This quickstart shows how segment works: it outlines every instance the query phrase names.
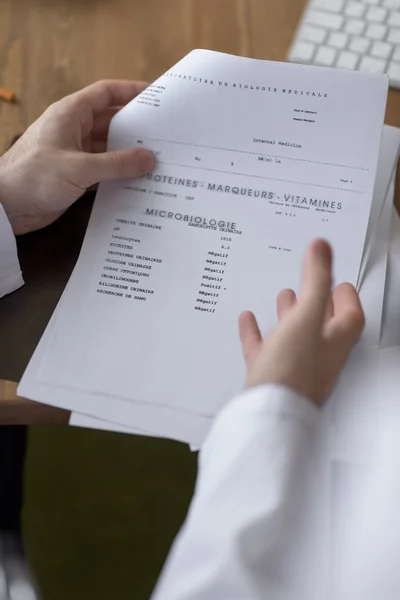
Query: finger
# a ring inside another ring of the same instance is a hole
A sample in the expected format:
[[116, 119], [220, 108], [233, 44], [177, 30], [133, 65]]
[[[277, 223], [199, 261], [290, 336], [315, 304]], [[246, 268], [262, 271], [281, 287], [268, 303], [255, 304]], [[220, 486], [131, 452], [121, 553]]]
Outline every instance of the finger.
[[64, 125], [69, 132], [71, 126], [70, 119], [79, 123], [82, 129], [82, 136], [84, 137], [92, 131], [95, 116], [110, 107], [124, 106], [142, 92], [149, 84], [141, 82], [118, 80], [103, 80], [95, 83], [77, 92], [66, 97], [58, 102], [50, 108], [59, 118], [58, 131], [64, 122]]
[[290, 289], [286, 289], [281, 291], [278, 295], [277, 300], [277, 309], [278, 319], [281, 320], [296, 304], [297, 300], [296, 295], [294, 291]]
[[89, 153], [103, 153], [107, 151], [107, 140], [105, 139], [101, 140], [97, 139], [92, 139], [91, 136], [87, 136], [82, 143], [82, 148], [84, 152]]
[[96, 183], [103, 181], [118, 179], [125, 179], [140, 177], [148, 173], [154, 169], [155, 165], [155, 157], [150, 151], [140, 148], [95, 154], [86, 154], [85, 157], [79, 156], [82, 160], [81, 165], [82, 171], [84, 168], [85, 186], [87, 187]]
[[124, 106], [142, 92], [149, 84], [145, 82], [137, 81], [113, 80], [101, 80], [65, 98], [69, 102], [83, 103], [89, 105], [94, 113], [98, 113], [110, 107], [120, 106]]
[[95, 116], [91, 133], [93, 138], [103, 138], [107, 136], [111, 120], [120, 110], [120, 107], [110, 107]]
[[329, 299], [325, 317], [325, 321], [328, 322], [334, 315], [334, 307], [332, 294], [331, 294]]
[[93, 140], [91, 143], [91, 150], [89, 150], [93, 153], [105, 153], [107, 150], [107, 141], [105, 140]]
[[320, 327], [324, 321], [327, 312], [330, 299], [332, 275], [332, 251], [330, 245], [323, 240], [319, 239], [312, 243], [309, 247], [306, 254], [303, 265], [302, 282], [299, 302], [302, 312], [308, 315], [316, 326]]
[[[342, 283], [335, 288], [332, 293], [332, 299], [334, 310], [334, 317], [340, 318], [346, 314], [346, 312], [355, 310], [358, 315], [363, 315], [363, 311], [359, 295], [353, 285], [349, 283]], [[364, 316], [363, 321], [362, 325], [364, 325]]]
[[255, 317], [252, 312], [246, 311], [241, 314], [239, 320], [239, 333], [242, 346], [243, 355], [247, 366], [251, 363], [255, 355], [257, 355], [262, 345], [262, 336]]
[[106, 153], [108, 145], [107, 139], [92, 139], [90, 135], [83, 140], [82, 147], [84, 152], [93, 153]]
[[365, 317], [358, 294], [354, 287], [350, 284], [344, 283], [335, 288], [332, 295], [334, 310], [334, 315], [330, 322], [326, 324], [325, 337], [330, 341], [336, 341], [347, 346], [350, 350], [360, 337], [365, 325]]

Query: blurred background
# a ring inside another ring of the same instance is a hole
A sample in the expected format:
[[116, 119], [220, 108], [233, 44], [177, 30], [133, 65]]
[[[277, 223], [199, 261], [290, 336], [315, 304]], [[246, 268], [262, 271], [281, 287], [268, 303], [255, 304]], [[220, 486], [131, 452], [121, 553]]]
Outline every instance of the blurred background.
[[0, 104], [0, 150], [9, 143], [15, 134], [23, 130], [52, 102], [100, 78], [132, 78], [152, 81], [192, 49], [198, 47], [261, 58], [284, 59], [298, 20], [305, 3], [300, 0], [0, 0], [0, 84], [15, 91], [20, 101], [18, 107]]
[[[174, 536], [185, 516], [194, 485], [197, 459], [185, 446], [171, 442], [90, 431], [78, 431], [61, 426], [31, 428], [26, 473], [26, 498], [24, 516], [24, 530], [29, 558], [37, 573], [46, 600], [148, 599]], [[18, 104], [0, 103], [0, 153], [7, 149], [15, 135], [23, 132], [52, 102], [101, 78], [117, 78], [154, 80], [193, 48], [205, 48], [264, 59], [284, 60], [305, 3], [301, 0], [0, 0], [0, 84], [16, 93]], [[396, 96], [390, 94], [391, 124], [400, 126], [400, 113], [394, 111]]]

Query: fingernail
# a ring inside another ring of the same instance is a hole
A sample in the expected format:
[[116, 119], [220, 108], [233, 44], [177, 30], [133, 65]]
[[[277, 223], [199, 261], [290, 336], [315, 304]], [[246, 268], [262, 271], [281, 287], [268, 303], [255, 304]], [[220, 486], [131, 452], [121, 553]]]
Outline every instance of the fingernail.
[[153, 170], [155, 163], [155, 159], [153, 153], [147, 150], [143, 150], [138, 153], [137, 158], [137, 162], [139, 170], [141, 173], [145, 174]]
[[323, 261], [327, 262], [331, 262], [332, 260], [332, 250], [330, 244], [326, 241], [322, 239], [318, 239], [320, 240], [315, 241], [313, 250]]

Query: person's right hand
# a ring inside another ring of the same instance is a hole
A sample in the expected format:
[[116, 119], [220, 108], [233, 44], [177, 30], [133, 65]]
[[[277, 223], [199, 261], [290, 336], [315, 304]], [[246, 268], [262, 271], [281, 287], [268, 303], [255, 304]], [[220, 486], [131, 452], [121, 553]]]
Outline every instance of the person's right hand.
[[148, 86], [142, 82], [105, 80], [95, 83], [51, 105], [39, 119], [33, 124], [7, 153], [0, 158], [0, 201], [11, 223], [14, 233], [18, 235], [39, 229], [52, 223], [59, 217], [93, 184], [109, 180], [142, 177], [155, 167], [155, 158], [151, 152], [142, 148], [132, 148], [106, 152], [108, 132], [111, 120], [120, 109], [136, 97]]
[[352, 285], [345, 283], [338, 286], [331, 293], [332, 269], [332, 254], [330, 246], [322, 240], [317, 240], [309, 247], [304, 262], [301, 292], [298, 301], [293, 290], [284, 290], [278, 297], [277, 302], [279, 322], [274, 331], [263, 340], [254, 315], [248, 311], [241, 315], [239, 326], [243, 350], [247, 368], [247, 386], [251, 387], [271, 383], [284, 385], [302, 394], [318, 404], [322, 404], [329, 396], [339, 374], [345, 365], [353, 347], [359, 339], [363, 330], [365, 321], [363, 312], [357, 292]]

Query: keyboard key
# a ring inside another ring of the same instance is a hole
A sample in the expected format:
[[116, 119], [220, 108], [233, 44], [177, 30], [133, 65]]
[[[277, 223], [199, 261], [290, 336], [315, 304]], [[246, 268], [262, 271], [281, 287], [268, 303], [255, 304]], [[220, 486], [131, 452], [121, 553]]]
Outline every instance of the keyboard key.
[[309, 62], [314, 54], [316, 46], [313, 43], [305, 41], [298, 41], [294, 46], [291, 53], [291, 60], [294, 62]]
[[329, 37], [327, 44], [332, 47], [336, 48], [341, 49], [345, 48], [348, 42], [349, 38], [348, 34], [337, 32], [332, 32]]
[[390, 78], [392, 84], [396, 85], [396, 87], [400, 87], [400, 63], [395, 62], [391, 62], [387, 71], [388, 74]]
[[375, 73], [384, 73], [387, 65], [387, 61], [381, 59], [364, 56], [361, 61], [359, 68], [359, 70], [366, 72]]
[[336, 65], [337, 67], [347, 69], [353, 70], [357, 68], [359, 61], [360, 57], [356, 54], [348, 51], [342, 51], [339, 56]]
[[364, 35], [368, 37], [369, 38], [376, 40], [383, 40], [385, 37], [388, 30], [386, 26], [381, 24], [370, 24], [367, 29]]
[[313, 0], [312, 6], [315, 8], [324, 10], [332, 12], [341, 12], [343, 9], [345, 2], [345, 0]]
[[311, 64], [377, 73], [389, 73], [392, 86], [400, 88], [400, 0], [308, 0], [304, 0], [306, 10], [292, 47], [289, 60], [300, 63]]
[[347, 5], [345, 9], [345, 15], [349, 17], [362, 17], [366, 9], [365, 5], [362, 3], [357, 1], [352, 1], [347, 4]]
[[391, 43], [398, 44], [400, 43], [400, 28], [392, 28], [389, 33], [387, 40]]
[[365, 28], [365, 22], [361, 20], [351, 19], [349, 19], [346, 24], [344, 30], [346, 33], [354, 35], [361, 35], [363, 32]]
[[325, 47], [320, 47], [317, 52], [315, 56], [315, 63], [322, 66], [333, 66], [334, 62], [337, 55], [337, 50], [331, 48]]
[[395, 11], [390, 14], [390, 16], [388, 20], [388, 24], [391, 26], [395, 27], [399, 27], [400, 25], [400, 13], [399, 11]]
[[374, 42], [370, 54], [375, 57], [384, 59], [388, 59], [390, 55], [392, 50], [392, 46], [389, 44], [385, 42]]
[[395, 9], [393, 10], [400, 9], [400, 0], [383, 0], [383, 6], [389, 9]]
[[373, 22], [380, 23], [384, 22], [387, 16], [388, 12], [386, 8], [380, 7], [371, 7], [368, 11], [366, 17], [367, 21]]
[[306, 24], [324, 27], [327, 29], [334, 30], [339, 30], [342, 26], [344, 21], [344, 17], [342, 15], [332, 14], [325, 12], [314, 10], [310, 10], [306, 16]]
[[356, 53], [363, 54], [367, 53], [370, 47], [371, 43], [370, 39], [360, 37], [356, 37], [354, 38], [353, 38], [349, 46], [349, 50]]
[[303, 40], [315, 43], [320, 44], [324, 43], [327, 35], [327, 31], [321, 28], [310, 26], [305, 26], [301, 28], [300, 33], [300, 38]]

